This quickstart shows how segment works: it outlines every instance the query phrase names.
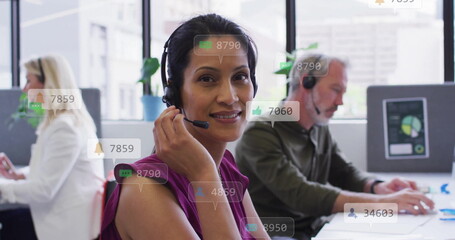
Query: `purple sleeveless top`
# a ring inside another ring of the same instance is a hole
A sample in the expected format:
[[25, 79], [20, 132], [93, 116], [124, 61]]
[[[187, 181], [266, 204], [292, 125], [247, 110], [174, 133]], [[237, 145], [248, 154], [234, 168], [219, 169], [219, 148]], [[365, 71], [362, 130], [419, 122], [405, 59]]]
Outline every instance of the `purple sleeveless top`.
[[[193, 228], [200, 238], [203, 240], [202, 233], [197, 211], [196, 204], [190, 200], [194, 199], [194, 193], [192, 189], [188, 190], [189, 180], [185, 177], [175, 172], [170, 168], [154, 154], [131, 164], [117, 164], [114, 171], [117, 182], [121, 183], [124, 177], [127, 176], [133, 172], [143, 176], [151, 176], [159, 170], [160, 178], [152, 178], [159, 182], [165, 182], [164, 185], [170, 189], [176, 198], [179, 204]], [[241, 198], [233, 201], [229, 201], [229, 203], [239, 231], [243, 239], [254, 239], [245, 227], [245, 220], [246, 216], [242, 201], [249, 182], [248, 178], [240, 173], [235, 163], [234, 156], [226, 149], [220, 167], [221, 178], [223, 182], [239, 182], [242, 184], [236, 184], [240, 187], [239, 192], [241, 192]], [[122, 240], [115, 225], [115, 217], [119, 200], [121, 188], [121, 184], [118, 184], [109, 199], [105, 207], [102, 223], [101, 236], [101, 240]], [[227, 193], [228, 201], [231, 197]], [[145, 183], [144, 187], [148, 186]]]

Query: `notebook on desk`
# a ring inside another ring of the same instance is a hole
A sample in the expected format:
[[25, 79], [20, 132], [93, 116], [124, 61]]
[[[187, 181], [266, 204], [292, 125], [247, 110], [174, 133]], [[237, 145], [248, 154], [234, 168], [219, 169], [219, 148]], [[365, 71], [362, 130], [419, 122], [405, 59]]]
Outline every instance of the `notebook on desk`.
[[430, 220], [436, 216], [436, 214], [424, 215], [420, 215], [416, 216], [407, 214], [399, 214], [397, 223], [372, 223], [371, 225], [367, 223], [345, 223], [343, 213], [337, 213], [332, 221], [324, 226], [324, 231], [343, 231], [354, 232], [371, 233], [394, 234], [402, 235], [407, 234], [411, 234], [418, 227], [422, 226]]

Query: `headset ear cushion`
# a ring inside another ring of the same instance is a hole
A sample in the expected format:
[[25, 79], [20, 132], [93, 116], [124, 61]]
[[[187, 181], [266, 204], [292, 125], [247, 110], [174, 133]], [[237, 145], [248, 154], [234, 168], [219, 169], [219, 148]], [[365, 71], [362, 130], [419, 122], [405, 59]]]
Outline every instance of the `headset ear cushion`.
[[44, 84], [44, 78], [42, 76], [38, 76], [38, 79], [40, 83]]
[[305, 89], [311, 89], [315, 86], [316, 82], [316, 78], [313, 76], [305, 76], [302, 81], [302, 84]]
[[167, 107], [171, 107], [169, 106], [174, 105], [173, 100], [174, 100], [173, 91], [171, 88], [172, 87], [167, 86], [166, 88], [165, 86], [164, 92], [164, 96], [163, 94], [162, 100], [165, 104], [166, 102]]

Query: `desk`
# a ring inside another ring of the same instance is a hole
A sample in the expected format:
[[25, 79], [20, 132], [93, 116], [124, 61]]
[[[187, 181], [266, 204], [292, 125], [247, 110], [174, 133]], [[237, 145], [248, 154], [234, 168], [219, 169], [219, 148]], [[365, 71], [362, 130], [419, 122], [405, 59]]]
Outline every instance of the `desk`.
[[25, 204], [19, 204], [3, 203], [5, 204], [0, 204], [0, 213], [1, 215], [1, 211], [8, 210], [10, 210], [22, 208], [29, 208], [29, 206]]
[[[455, 239], [455, 221], [442, 221], [438, 218], [443, 215], [439, 212], [430, 218], [430, 220], [414, 229], [410, 234], [403, 235], [378, 233], [372, 233], [367, 230], [363, 232], [332, 230], [334, 225], [330, 226], [330, 223], [325, 225], [314, 239], [316, 240], [349, 239], [426, 239], [433, 239], [438, 240], [451, 239]], [[376, 176], [381, 179], [388, 180], [394, 177], [398, 176], [417, 181], [419, 186], [429, 186], [437, 190], [437, 193], [428, 195], [435, 203], [435, 210], [438, 210], [442, 208], [455, 208], [455, 179], [451, 178], [451, 174], [445, 173], [375, 173]], [[445, 195], [440, 193], [440, 186], [445, 183], [449, 183], [450, 195]], [[394, 224], [390, 224], [390, 228], [394, 228]], [[337, 213], [337, 215], [341, 215], [344, 213]]]

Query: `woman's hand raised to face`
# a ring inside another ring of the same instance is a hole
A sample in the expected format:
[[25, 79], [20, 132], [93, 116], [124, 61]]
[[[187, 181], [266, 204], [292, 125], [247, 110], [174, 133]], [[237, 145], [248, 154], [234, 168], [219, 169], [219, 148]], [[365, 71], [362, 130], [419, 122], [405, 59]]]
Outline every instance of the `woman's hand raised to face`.
[[204, 146], [189, 133], [184, 124], [184, 117], [176, 107], [172, 106], [164, 111], [155, 121], [155, 127], [153, 131], [157, 156], [175, 171], [185, 176], [191, 181], [205, 180], [203, 174], [207, 173], [211, 171], [216, 171], [216, 166], [211, 156]]

